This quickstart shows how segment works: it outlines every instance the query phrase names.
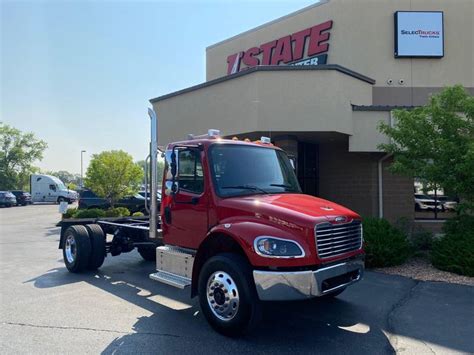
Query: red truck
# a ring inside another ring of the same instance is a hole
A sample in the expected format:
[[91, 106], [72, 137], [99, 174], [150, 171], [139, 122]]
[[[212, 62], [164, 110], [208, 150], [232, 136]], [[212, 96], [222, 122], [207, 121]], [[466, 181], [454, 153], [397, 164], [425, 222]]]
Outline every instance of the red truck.
[[[292, 163], [283, 150], [271, 144], [267, 137], [255, 142], [221, 138], [216, 130], [209, 130], [208, 134], [169, 144], [164, 152], [165, 168], [162, 184], [162, 202], [158, 215], [156, 199], [151, 199], [150, 219], [141, 218], [97, 219], [63, 221], [59, 248], [63, 250], [64, 261], [69, 271], [76, 272], [96, 269], [101, 266], [107, 253], [113, 256], [136, 249], [147, 260], [156, 260], [157, 272], [150, 275], [151, 279], [182, 289], [191, 287], [191, 297], [198, 296], [202, 312], [214, 329], [225, 335], [238, 335], [250, 329], [259, 319], [261, 301], [305, 299], [315, 297], [334, 297], [362, 278], [364, 270], [363, 236], [361, 217], [345, 207], [301, 192]], [[156, 176], [157, 143], [157, 118], [150, 109], [152, 141], [150, 147], [151, 177]], [[157, 178], [151, 178], [151, 196], [156, 196]], [[107, 243], [106, 234], [114, 235]]]

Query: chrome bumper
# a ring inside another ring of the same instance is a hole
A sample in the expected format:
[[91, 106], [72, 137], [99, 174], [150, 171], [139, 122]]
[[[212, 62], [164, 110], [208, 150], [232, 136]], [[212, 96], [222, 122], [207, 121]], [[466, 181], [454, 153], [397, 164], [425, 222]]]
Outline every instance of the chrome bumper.
[[315, 270], [290, 272], [266, 271], [254, 270], [253, 274], [259, 299], [263, 301], [297, 300], [321, 296], [352, 284], [362, 279], [364, 270], [364, 261], [361, 259], [354, 259]]

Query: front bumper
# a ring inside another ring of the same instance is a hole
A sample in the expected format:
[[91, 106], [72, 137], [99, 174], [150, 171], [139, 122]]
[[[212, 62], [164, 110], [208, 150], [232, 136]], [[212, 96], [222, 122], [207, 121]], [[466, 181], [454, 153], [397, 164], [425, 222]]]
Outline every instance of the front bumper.
[[364, 263], [363, 259], [352, 259], [315, 270], [289, 272], [273, 271], [266, 271], [254, 270], [253, 274], [259, 299], [263, 301], [271, 301], [298, 300], [321, 296], [335, 291], [348, 286], [362, 279], [364, 271]]

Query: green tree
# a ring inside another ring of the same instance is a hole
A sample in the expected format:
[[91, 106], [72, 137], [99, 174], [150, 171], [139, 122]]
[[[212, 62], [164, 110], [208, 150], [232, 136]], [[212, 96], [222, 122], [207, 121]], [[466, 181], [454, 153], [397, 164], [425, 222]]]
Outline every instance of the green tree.
[[100, 197], [108, 199], [113, 209], [116, 201], [126, 196], [137, 192], [143, 177], [143, 172], [140, 166], [134, 163], [131, 155], [121, 150], [117, 151], [105, 151], [99, 154], [94, 154], [86, 172], [85, 185]]
[[[157, 172], [158, 184], [160, 185], [162, 181], [163, 174], [164, 168], [164, 161], [162, 160], [158, 160], [157, 163]], [[144, 173], [145, 171], [145, 160], [141, 160], [136, 162], [142, 169]], [[148, 172], [150, 175], [150, 163], [148, 163]], [[144, 177], [142, 183], [144, 184], [145, 182]]]
[[39, 171], [32, 164], [37, 160], [41, 160], [43, 156], [43, 152], [47, 147], [47, 143], [42, 140], [36, 138], [33, 133], [25, 133], [9, 125], [0, 122], [0, 188], [7, 189], [25, 188], [28, 184], [30, 174]]
[[452, 87], [448, 87], [438, 94], [431, 97], [427, 105], [409, 110], [394, 110], [395, 124], [392, 128], [387, 124], [380, 124], [380, 130], [392, 139], [390, 143], [380, 145], [381, 149], [394, 155], [394, 162], [391, 167], [391, 171], [397, 173], [418, 178], [427, 182], [432, 189], [435, 185], [460, 197], [465, 202], [465, 206], [472, 206], [474, 199], [474, 97], [468, 94], [461, 85], [457, 85]]

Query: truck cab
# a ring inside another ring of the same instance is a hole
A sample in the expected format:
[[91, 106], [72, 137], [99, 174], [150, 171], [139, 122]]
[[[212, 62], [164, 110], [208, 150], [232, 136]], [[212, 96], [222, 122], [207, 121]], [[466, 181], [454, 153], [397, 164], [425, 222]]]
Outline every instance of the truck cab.
[[[156, 271], [148, 276], [152, 279], [180, 289], [191, 288], [191, 297], [198, 296], [202, 313], [215, 330], [225, 335], [236, 336], [248, 331], [259, 321], [262, 301], [288, 301], [322, 297], [334, 297], [362, 278], [364, 270], [363, 236], [360, 216], [351, 210], [329, 201], [302, 193], [295, 174], [293, 165], [284, 151], [272, 144], [269, 138], [263, 137], [258, 141], [221, 138], [218, 130], [209, 130], [207, 134], [200, 136], [189, 135], [186, 140], [169, 144], [162, 153], [165, 160], [159, 212], [156, 199], [146, 199], [145, 206], [150, 213], [149, 217], [132, 217], [62, 220], [59, 248], [63, 250], [63, 259], [69, 271], [75, 273], [99, 268], [108, 254], [115, 256], [136, 249], [145, 260], [156, 261]], [[145, 172], [145, 179], [151, 177], [151, 196], [156, 196], [158, 183], [156, 168], [158, 155], [156, 114], [150, 108], [151, 128], [150, 160], [151, 172]]]
[[[293, 300], [324, 296], [335, 296], [351, 284], [361, 279], [363, 272], [363, 242], [361, 218], [354, 212], [335, 203], [302, 193], [289, 158], [283, 150], [271, 144], [269, 139], [264, 137], [257, 142], [241, 141], [237, 139], [222, 139], [211, 131], [206, 137], [168, 144], [165, 154], [165, 169], [162, 183], [161, 226], [164, 246], [157, 248], [157, 273], [152, 275], [154, 279], [180, 287], [192, 286], [192, 295], [199, 295], [204, 315], [217, 330], [224, 333], [233, 333], [249, 327], [258, 312], [255, 308], [260, 301]], [[239, 312], [245, 313], [247, 317], [242, 317]]]

